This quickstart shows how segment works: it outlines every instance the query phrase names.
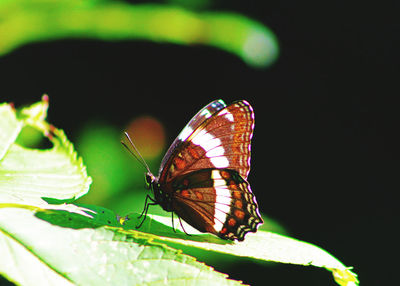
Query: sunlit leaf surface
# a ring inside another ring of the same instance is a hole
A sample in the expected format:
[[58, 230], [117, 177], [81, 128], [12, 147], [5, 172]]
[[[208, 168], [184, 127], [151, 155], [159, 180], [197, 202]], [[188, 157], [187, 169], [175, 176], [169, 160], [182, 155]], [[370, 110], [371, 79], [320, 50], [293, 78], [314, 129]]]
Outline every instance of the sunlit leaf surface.
[[[17, 119], [15, 112], [2, 112], [0, 130], [0, 134], [8, 134], [9, 137], [5, 138], [2, 145], [4, 155], [0, 162], [0, 202], [27, 203], [35, 205], [42, 204], [46, 198], [61, 200], [73, 200], [83, 195], [88, 191], [91, 180], [86, 173], [86, 170], [81, 158], [79, 158], [62, 130], [54, 128], [44, 121], [48, 107], [47, 96], [44, 100], [28, 108], [22, 109]], [[47, 136], [54, 145], [51, 149], [43, 150], [25, 148], [19, 145], [8, 141], [15, 140], [23, 125], [29, 125], [34, 127], [43, 132], [43, 136]], [[3, 105], [2, 110], [8, 110], [7, 105]]]
[[[0, 105], [0, 134], [5, 134], [0, 145], [3, 154], [0, 160], [0, 252], [3, 256], [0, 260], [0, 273], [8, 279], [18, 284], [29, 285], [68, 285], [72, 284], [89, 285], [132, 284], [165, 285], [236, 285], [240, 282], [227, 279], [226, 275], [217, 272], [184, 253], [191, 253], [193, 249], [211, 253], [222, 253], [235, 259], [245, 257], [260, 261], [269, 261], [310, 266], [322, 267], [332, 272], [335, 280], [340, 285], [349, 286], [358, 284], [357, 276], [333, 256], [317, 246], [288, 237], [261, 230], [254, 234], [248, 234], [244, 242], [233, 242], [221, 239], [213, 235], [200, 233], [183, 222], [184, 231], [177, 219], [174, 226], [176, 232], [172, 231], [170, 218], [153, 215], [148, 217], [140, 230], [135, 229], [139, 221], [136, 213], [122, 220], [110, 210], [97, 206], [71, 204], [76, 198], [85, 194], [88, 190], [91, 179], [86, 173], [86, 168], [61, 130], [54, 127], [45, 121], [48, 104], [48, 97], [44, 96], [42, 101], [16, 112], [11, 105]], [[21, 147], [14, 142], [22, 128], [26, 124], [40, 131], [55, 145], [51, 149], [41, 150]]]
[[[46, 285], [67, 285], [71, 283], [81, 285], [216, 285], [240, 285], [240, 283], [232, 280], [228, 280], [226, 276], [199, 262], [195, 259], [165, 245], [152, 243], [139, 236], [135, 237], [122, 234], [114, 229], [99, 227], [90, 220], [82, 216], [76, 216], [66, 211], [62, 211], [62, 206], [57, 210], [48, 211], [39, 209], [33, 211], [23, 207], [18, 208], [4, 207], [0, 208], [0, 250], [3, 256], [0, 262], [0, 271], [12, 280], [25, 285]], [[40, 274], [40, 281], [36, 278]]]

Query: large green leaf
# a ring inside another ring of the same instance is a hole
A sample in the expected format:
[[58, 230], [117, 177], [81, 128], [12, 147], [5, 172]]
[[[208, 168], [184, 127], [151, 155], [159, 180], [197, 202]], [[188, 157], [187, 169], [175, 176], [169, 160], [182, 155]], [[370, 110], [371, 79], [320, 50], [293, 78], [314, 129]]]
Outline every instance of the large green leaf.
[[[210, 267], [198, 262], [193, 258], [163, 244], [152, 243], [145, 235], [125, 235], [114, 228], [104, 227], [97, 224], [90, 218], [63, 210], [63, 205], [59, 206], [58, 210], [33, 209], [27, 206], [3, 205], [0, 209], [0, 249], [3, 257], [0, 262], [0, 271], [6, 274], [9, 279], [23, 285], [39, 285], [36, 276], [39, 272], [42, 280], [49, 275], [49, 281], [41, 281], [40, 285], [65, 284], [69, 282], [82, 285], [166, 285], [210, 285], [210, 280], [212, 285], [240, 285], [235, 281], [226, 279], [226, 275], [216, 272]], [[29, 271], [19, 271], [23, 269], [29, 269]]]
[[[135, 227], [138, 223], [137, 215], [127, 219], [120, 219], [112, 211], [96, 206], [80, 206], [68, 203], [87, 192], [91, 179], [87, 176], [85, 167], [62, 131], [52, 126], [45, 121], [49, 99], [45, 95], [41, 102], [16, 112], [11, 105], [0, 105], [0, 133], [3, 139], [0, 143], [0, 224], [0, 273], [15, 283], [25, 285], [115, 284], [184, 285], [223, 285], [240, 284], [189, 256], [182, 253], [194, 253], [193, 249], [208, 252], [223, 253], [232, 257], [248, 257], [255, 260], [270, 261], [320, 267], [332, 271], [337, 284], [349, 286], [358, 284], [357, 276], [333, 256], [317, 246], [288, 237], [260, 230], [254, 234], [249, 234], [244, 242], [234, 242], [223, 240], [209, 234], [200, 233], [183, 222], [185, 230], [193, 235], [187, 236], [180, 227], [179, 222], [175, 221], [176, 234], [172, 230], [169, 217], [149, 216], [139, 231]], [[26, 148], [14, 143], [24, 126], [30, 126], [42, 132], [54, 144], [52, 148], [44, 150]]]
[[[0, 252], [2, 256], [0, 263], [0, 273], [15, 283], [25, 285], [64, 285], [77, 284], [88, 285], [131, 284], [142, 285], [210, 285], [210, 280], [213, 285], [239, 285], [239, 282], [227, 279], [227, 275], [216, 272], [210, 267], [164, 244], [151, 242], [153, 236], [143, 233], [125, 234], [114, 213], [95, 206], [92, 210], [61, 202], [74, 200], [88, 191], [90, 180], [81, 159], [76, 154], [62, 130], [57, 129], [45, 121], [49, 99], [45, 95], [42, 101], [16, 113], [12, 106], [5, 104], [1, 105], [0, 114], [0, 134], [4, 134], [5, 142], [1, 145], [4, 155], [0, 161]], [[54, 145], [50, 150], [31, 149], [20, 146], [14, 142], [24, 126], [31, 126], [42, 132]]]
[[248, 233], [244, 242], [232, 242], [222, 241], [209, 234], [204, 234], [200, 233], [187, 224], [183, 222], [184, 230], [194, 235], [188, 237], [184, 232], [178, 221], [174, 227], [179, 231], [172, 236], [165, 231], [165, 227], [161, 227], [160, 223], [165, 226], [171, 226], [171, 218], [154, 215], [150, 215], [150, 219], [143, 225], [143, 231], [147, 231], [160, 234], [155, 240], [165, 243], [175, 248], [186, 249], [190, 248], [227, 254], [259, 260], [310, 266], [322, 267], [332, 272], [334, 278], [339, 285], [345, 286], [358, 285], [357, 275], [351, 271], [351, 268], [347, 267], [333, 256], [318, 246], [292, 238], [274, 233], [258, 230], [257, 233]]

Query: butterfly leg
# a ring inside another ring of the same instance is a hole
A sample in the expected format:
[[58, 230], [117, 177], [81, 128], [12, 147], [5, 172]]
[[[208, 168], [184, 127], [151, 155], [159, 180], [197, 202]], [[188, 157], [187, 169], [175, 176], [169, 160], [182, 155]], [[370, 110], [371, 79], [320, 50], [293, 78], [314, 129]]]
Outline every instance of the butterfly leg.
[[[154, 199], [147, 195], [145, 201], [145, 205], [143, 210], [141, 214], [138, 218], [139, 219], [143, 216], [144, 216], [142, 220], [138, 226], [136, 226], [136, 229], [140, 228], [144, 222], [147, 216], [148, 209], [150, 205], [157, 205], [157, 204]], [[148, 203], [148, 198], [151, 202], [152, 203]]]
[[180, 217], [178, 216], [180, 224], [183, 230], [186, 235], [191, 236], [191, 234], [187, 233], [183, 226], [182, 222]]
[[174, 214], [175, 213], [171, 212], [172, 222], [172, 228], [175, 233], [176, 233], [176, 231], [174, 225]]
[[[154, 199], [152, 198], [148, 195], [147, 194], [145, 201], [144, 209], [143, 210], [141, 214], [138, 218], [139, 220], [144, 214], [146, 215], [148, 210], [148, 206], [151, 204], [152, 205], [156, 204]], [[148, 203], [148, 199], [152, 202], [153, 203]]]
[[[175, 233], [176, 233], [176, 230], [174, 226], [174, 214], [175, 213], [171, 212], [172, 222], [172, 228]], [[178, 214], [178, 218], [181, 226], [185, 234], [187, 234], [188, 236], [192, 236], [186, 232], [184, 228], [180, 217], [179, 216]]]

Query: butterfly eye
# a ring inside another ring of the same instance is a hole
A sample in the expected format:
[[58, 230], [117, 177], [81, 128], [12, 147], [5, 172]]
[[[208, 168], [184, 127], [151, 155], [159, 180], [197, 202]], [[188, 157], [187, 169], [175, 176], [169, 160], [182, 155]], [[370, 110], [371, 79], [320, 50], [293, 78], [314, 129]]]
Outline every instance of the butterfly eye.
[[153, 182], [155, 178], [153, 177], [155, 176], [150, 173], [146, 173], [145, 178], [145, 187], [148, 189], [150, 189]]

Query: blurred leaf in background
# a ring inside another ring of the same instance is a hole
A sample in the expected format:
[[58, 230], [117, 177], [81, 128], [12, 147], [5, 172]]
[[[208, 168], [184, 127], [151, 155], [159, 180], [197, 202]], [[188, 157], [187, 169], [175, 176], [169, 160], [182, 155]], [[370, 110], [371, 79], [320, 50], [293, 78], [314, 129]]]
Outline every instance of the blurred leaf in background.
[[24, 126], [22, 130], [17, 139], [16, 138], [16, 142], [22, 146], [24, 146], [30, 148], [42, 148], [49, 147], [49, 144], [47, 144], [48, 140], [46, 140], [40, 131], [30, 126]]
[[[78, 201], [83, 203], [98, 204], [113, 210], [117, 213], [122, 216], [130, 212], [136, 212], [141, 213], [145, 198], [149, 191], [144, 188], [144, 174], [146, 171], [140, 163], [130, 154], [125, 150], [120, 142], [124, 128], [122, 127], [117, 127], [100, 120], [88, 123], [83, 126], [78, 137], [76, 147], [85, 159], [88, 171], [93, 178], [93, 182], [90, 193]], [[142, 116], [134, 119], [128, 124], [126, 129], [131, 136], [141, 154], [149, 165], [151, 169], [157, 171], [162, 154], [165, 149], [165, 134], [163, 125], [157, 120], [149, 116]], [[160, 214], [164, 213], [159, 207], [155, 207], [150, 210], [150, 213], [156, 213]]]
[[167, 0], [165, 2], [170, 4], [180, 6], [187, 9], [194, 10], [202, 10], [210, 7], [211, 5], [214, 1], [208, 0]]
[[[186, 45], [200, 44], [218, 48], [236, 55], [249, 65], [253, 67], [263, 68], [272, 64], [278, 56], [279, 49], [276, 37], [272, 31], [263, 24], [237, 13], [217, 12], [196, 12], [174, 5], [148, 4], [133, 5], [122, 1], [95, 0], [89, 1], [64, 0], [60, 1], [33, 0], [18, 0], [14, 1], [0, 1], [0, 55], [8, 53], [21, 46], [33, 42], [72, 38], [98, 39], [111, 41], [122, 40], [145, 40]], [[207, 6], [207, 1], [190, 1], [191, 8]]]

